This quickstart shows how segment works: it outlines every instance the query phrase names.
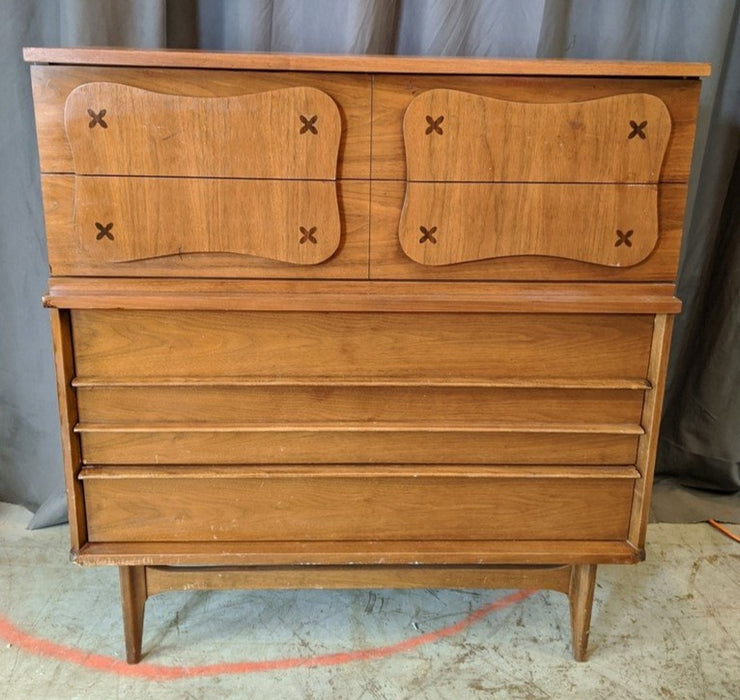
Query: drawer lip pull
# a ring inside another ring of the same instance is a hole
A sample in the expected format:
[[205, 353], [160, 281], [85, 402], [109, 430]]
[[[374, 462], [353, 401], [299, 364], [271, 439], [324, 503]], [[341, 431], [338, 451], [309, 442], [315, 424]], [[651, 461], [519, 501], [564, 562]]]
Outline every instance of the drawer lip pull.
[[648, 391], [653, 388], [649, 380], [640, 378], [579, 380], [550, 378], [540, 379], [513, 379], [445, 378], [435, 379], [399, 377], [372, 378], [352, 377], [264, 377], [260, 376], [208, 377], [114, 377], [81, 376], [73, 378], [71, 385], [75, 388], [113, 387], [181, 387], [275, 386], [287, 386], [392, 387], [396, 386], [430, 388], [441, 387], [498, 388], [549, 389], [622, 390]]
[[199, 433], [279, 432], [292, 433], [321, 432], [372, 432], [387, 433], [410, 432], [479, 433], [552, 433], [634, 435], [644, 435], [644, 430], [640, 425], [627, 423], [613, 424], [564, 424], [542, 423], [479, 425], [469, 424], [449, 424], [431, 425], [427, 423], [357, 422], [347, 423], [337, 422], [320, 424], [308, 423], [284, 423], [227, 424], [191, 423], [187, 424], [165, 423], [143, 425], [134, 423], [102, 423], [86, 422], [76, 424], [73, 430], [77, 433], [154, 433], [158, 432], [173, 433]]
[[617, 465], [583, 466], [523, 465], [403, 465], [355, 465], [349, 464], [323, 465], [196, 465], [86, 465], [80, 472], [78, 479], [107, 479], [232, 478], [279, 479], [350, 478], [430, 478], [505, 479], [552, 478], [563, 479], [640, 479], [639, 471], [633, 466]]

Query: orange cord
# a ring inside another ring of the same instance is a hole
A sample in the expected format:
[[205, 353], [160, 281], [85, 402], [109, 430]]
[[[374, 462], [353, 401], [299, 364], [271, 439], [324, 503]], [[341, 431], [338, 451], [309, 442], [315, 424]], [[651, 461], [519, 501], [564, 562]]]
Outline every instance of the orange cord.
[[708, 519], [707, 521], [709, 525], [710, 525], [731, 539], [737, 542], [740, 542], [740, 537], [716, 521], [712, 519]]

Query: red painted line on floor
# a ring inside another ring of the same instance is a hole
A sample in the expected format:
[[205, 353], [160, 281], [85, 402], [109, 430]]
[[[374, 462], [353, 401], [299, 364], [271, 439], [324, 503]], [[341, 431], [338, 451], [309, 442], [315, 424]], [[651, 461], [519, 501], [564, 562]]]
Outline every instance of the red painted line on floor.
[[6, 618], [0, 616], [0, 638], [26, 652], [78, 665], [92, 670], [103, 671], [123, 676], [161, 681], [166, 681], [194, 677], [252, 673], [282, 670], [301, 667], [323, 667], [384, 658], [455, 635], [491, 613], [511, 606], [533, 595], [535, 590], [521, 590], [481, 607], [452, 625], [384, 646], [305, 657], [284, 658], [261, 661], [248, 661], [185, 667], [181, 666], [167, 666], [144, 663], [133, 665], [111, 657], [87, 652], [32, 635], [22, 630]]

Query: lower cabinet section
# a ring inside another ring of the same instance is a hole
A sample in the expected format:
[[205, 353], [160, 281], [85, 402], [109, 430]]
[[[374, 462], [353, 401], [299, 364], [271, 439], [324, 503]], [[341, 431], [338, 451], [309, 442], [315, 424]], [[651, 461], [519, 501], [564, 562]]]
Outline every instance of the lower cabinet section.
[[627, 539], [636, 472], [632, 467], [480, 467], [472, 470], [463, 466], [429, 468], [352, 466], [336, 467], [283, 467], [266, 468], [128, 467], [97, 467], [82, 471], [89, 542], [123, 541], [142, 542], [321, 540], [621, 540]]

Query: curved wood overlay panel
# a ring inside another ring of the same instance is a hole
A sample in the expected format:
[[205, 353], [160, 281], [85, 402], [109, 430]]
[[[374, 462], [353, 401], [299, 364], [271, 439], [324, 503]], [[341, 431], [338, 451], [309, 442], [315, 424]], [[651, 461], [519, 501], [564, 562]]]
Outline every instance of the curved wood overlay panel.
[[550, 256], [616, 267], [636, 265], [653, 251], [658, 239], [657, 185], [634, 185], [526, 184], [427, 183], [409, 182], [399, 225], [400, 245], [409, 258], [424, 265], [443, 265], [502, 257], [529, 255]]
[[527, 103], [501, 100], [449, 89], [432, 89], [411, 100], [404, 117], [404, 136], [407, 164], [407, 179], [413, 181], [552, 182], [657, 183], [671, 129], [671, 119], [666, 105], [656, 96], [639, 93], [613, 96], [595, 100], [563, 103]]
[[331, 256], [339, 247], [341, 230], [335, 182], [172, 178], [77, 176], [75, 187], [75, 234], [78, 239], [78, 249], [85, 259], [98, 263], [118, 263], [194, 253], [229, 253], [249, 255], [295, 264], [312, 265], [322, 262]]
[[338, 109], [331, 97], [316, 88], [296, 87], [231, 97], [190, 97], [159, 93], [110, 82], [95, 82], [81, 85], [72, 91], [66, 101], [64, 118], [67, 136], [73, 153], [75, 173], [82, 174], [314, 179], [335, 179], [342, 124]]

